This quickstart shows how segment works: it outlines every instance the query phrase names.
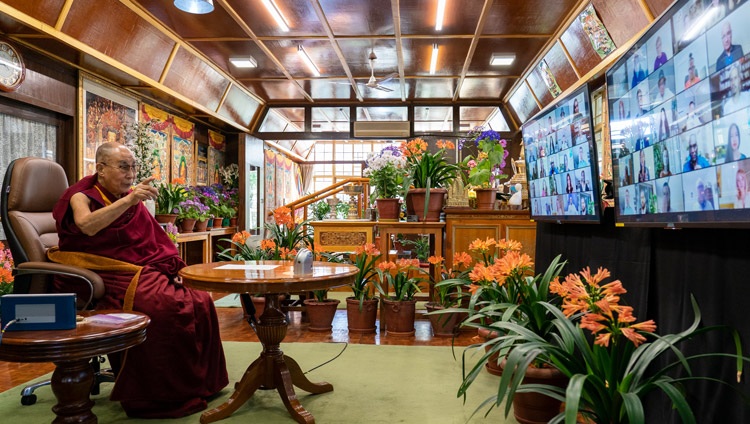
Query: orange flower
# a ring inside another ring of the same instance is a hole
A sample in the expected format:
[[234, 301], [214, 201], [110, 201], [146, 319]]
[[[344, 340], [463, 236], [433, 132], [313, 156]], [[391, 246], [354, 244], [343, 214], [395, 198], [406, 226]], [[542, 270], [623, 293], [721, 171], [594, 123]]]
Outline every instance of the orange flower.
[[181, 185], [185, 185], [186, 183], [185, 179], [183, 178], [179, 178], [179, 177], [177, 178], [173, 178], [171, 184]]
[[407, 142], [402, 142], [399, 147], [399, 148], [403, 155], [407, 158], [419, 159], [424, 152], [427, 151], [427, 144], [422, 138], [416, 138], [412, 140]]
[[428, 262], [431, 264], [436, 265], [441, 264], [444, 260], [445, 259], [441, 256], [437, 255], [435, 256], [431, 256], [428, 258]]
[[4, 267], [0, 267], [0, 283], [10, 283], [14, 281], [14, 276], [12, 275], [12, 271]]
[[378, 268], [383, 271], [389, 271], [392, 269], [396, 269], [396, 264], [390, 261], [386, 261], [388, 262], [380, 262], [382, 263], [378, 264]]
[[505, 252], [514, 251], [521, 251], [522, 245], [520, 242], [513, 240], [502, 239], [496, 243], [497, 248]]
[[436, 142], [436, 146], [440, 149], [444, 149], [442, 148], [449, 149], [455, 149], [455, 144], [452, 142], [448, 140], [439, 140]]
[[266, 239], [262, 240], [260, 245], [261, 249], [266, 250], [271, 250], [275, 249], [276, 245], [275, 241], [271, 239]]
[[607, 328], [604, 324], [600, 323], [603, 321], [607, 321], [606, 317], [599, 314], [590, 313], [585, 315], [581, 318], [580, 327], [589, 330], [595, 334]]
[[580, 273], [587, 283], [592, 286], [597, 287], [600, 282], [606, 278], [608, 278], [610, 275], [609, 271], [605, 268], [599, 267], [596, 275], [590, 275], [590, 268], [586, 266]]
[[476, 253], [482, 253], [484, 254], [489, 253], [490, 249], [498, 243], [492, 238], [488, 237], [484, 241], [477, 239], [472, 242], [469, 246], [469, 250]]
[[473, 284], [469, 285], [469, 292], [473, 295], [481, 286], [477, 284]]
[[373, 243], [366, 243], [366, 244], [362, 246], [358, 246], [355, 250], [355, 255], [359, 255], [363, 253], [372, 256], [379, 255], [380, 253], [375, 244]]
[[510, 251], [496, 262], [502, 275], [511, 275], [514, 271], [522, 273], [525, 273], [529, 271], [533, 265], [531, 258], [526, 254], [520, 254], [516, 251]]
[[456, 267], [457, 267], [461, 266], [466, 267], [470, 266], [473, 261], [472, 257], [467, 253], [465, 252], [459, 252], [454, 254], [453, 262]]
[[275, 221], [277, 225], [284, 225], [293, 224], [294, 221], [291, 215], [291, 210], [288, 208], [283, 206], [278, 208], [273, 211]]
[[611, 337], [611, 333], [606, 332], [608, 333], [602, 333], [597, 336], [594, 342], [597, 345], [604, 347], [608, 347]]
[[241, 245], [246, 243], [246, 241], [250, 236], [249, 232], [248, 232], [244, 230], [243, 231], [236, 233], [232, 236], [232, 242], [234, 242]]
[[470, 272], [469, 277], [472, 282], [476, 283], [493, 281], [495, 276], [490, 268], [486, 267], [482, 263], [477, 263], [472, 271]]
[[623, 335], [630, 340], [636, 347], [646, 341], [645, 337], [640, 334], [634, 329], [626, 327], [621, 329]]
[[409, 269], [407, 268], [418, 267], [419, 265], [419, 260], [417, 259], [398, 259], [396, 263], [398, 271]]
[[629, 327], [637, 330], [644, 332], [652, 333], [656, 331], [656, 325], [654, 321], [653, 320], [650, 320], [635, 324], [633, 324]]

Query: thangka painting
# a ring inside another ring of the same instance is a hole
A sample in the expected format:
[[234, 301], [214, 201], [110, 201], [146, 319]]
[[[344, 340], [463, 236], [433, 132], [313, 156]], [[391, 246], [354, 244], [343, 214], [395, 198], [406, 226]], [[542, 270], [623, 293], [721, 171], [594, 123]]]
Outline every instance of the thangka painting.
[[193, 185], [194, 183], [190, 170], [192, 169], [194, 164], [193, 149], [193, 142], [173, 134], [172, 139], [172, 149], [173, 153], [172, 158], [172, 173], [173, 179], [178, 178], [185, 182], [186, 185]]
[[155, 136], [156, 145], [151, 157], [154, 167], [153, 175], [155, 178], [155, 182], [170, 182], [170, 174], [169, 172], [171, 167], [170, 158], [171, 143], [169, 141], [170, 122], [168, 113], [146, 104], [142, 102], [140, 110], [140, 121], [145, 122], [152, 121], [151, 131]]
[[277, 153], [275, 162], [276, 184], [275, 190], [277, 195], [276, 198], [276, 207], [280, 207], [287, 201], [286, 192], [286, 174], [284, 171], [285, 156]]
[[616, 47], [607, 30], [599, 18], [591, 3], [589, 6], [584, 9], [578, 17], [579, 22], [582, 26], [584, 31], [588, 36], [593, 48], [602, 59], [616, 49]]
[[193, 139], [194, 135], [194, 124], [188, 121], [171, 115], [172, 125], [172, 177], [183, 179], [186, 185], [195, 185], [195, 148]]
[[81, 85], [82, 123], [83, 147], [80, 177], [95, 174], [95, 154], [98, 147], [105, 142], [112, 142], [125, 143], [125, 128], [135, 123], [138, 106], [137, 100], [126, 95], [114, 88], [110, 88], [91, 79], [81, 77]]
[[225, 147], [225, 136], [212, 130], [208, 130], [208, 140], [209, 140], [207, 161], [208, 175], [208, 184], [216, 184], [223, 183], [219, 170], [224, 166], [225, 156], [224, 157]]
[[200, 186], [207, 185], [208, 179], [208, 163], [207, 159], [208, 151], [208, 145], [198, 143], [196, 148], [197, 154], [196, 184]]
[[276, 178], [275, 171], [276, 153], [270, 150], [265, 150], [265, 167], [264, 171], [265, 179], [264, 189], [265, 193], [265, 198], [266, 212], [265, 217], [266, 221], [273, 220], [273, 217], [268, 215], [275, 209], [276, 201], [275, 191], [276, 189]]
[[561, 90], [557, 82], [555, 77], [551, 71], [545, 59], [542, 59], [538, 66], [538, 70], [548, 89], [554, 98], [561, 94]]

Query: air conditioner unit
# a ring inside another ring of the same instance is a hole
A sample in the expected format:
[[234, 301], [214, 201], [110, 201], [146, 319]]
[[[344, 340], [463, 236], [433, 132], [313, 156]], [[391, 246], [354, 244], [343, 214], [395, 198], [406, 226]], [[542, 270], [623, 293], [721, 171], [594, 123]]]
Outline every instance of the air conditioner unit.
[[406, 121], [358, 121], [354, 123], [354, 137], [381, 138], [405, 138], [410, 136], [410, 122]]

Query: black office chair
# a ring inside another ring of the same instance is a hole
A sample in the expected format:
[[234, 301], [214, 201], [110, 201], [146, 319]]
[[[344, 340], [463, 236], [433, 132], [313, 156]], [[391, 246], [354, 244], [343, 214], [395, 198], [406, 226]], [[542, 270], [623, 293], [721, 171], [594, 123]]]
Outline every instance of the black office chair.
[[[87, 295], [79, 299], [79, 308], [84, 309], [90, 308], [96, 300], [104, 295], [104, 285], [100, 276], [89, 270], [77, 267], [58, 264], [48, 261], [46, 254], [48, 249], [58, 244], [58, 237], [52, 211], [54, 206], [68, 186], [66, 174], [62, 167], [55, 162], [43, 158], [28, 157], [15, 160], [9, 165], [4, 178], [0, 195], [0, 218], [15, 265], [14, 293], [45, 293], [51, 291], [51, 278], [56, 275], [64, 275], [81, 282]], [[99, 370], [103, 358], [92, 358], [92, 364], [96, 377], [91, 393], [99, 394], [99, 382], [115, 381], [111, 372]], [[23, 388], [21, 402], [24, 406], [36, 403], [34, 390], [51, 382], [46, 381]]]

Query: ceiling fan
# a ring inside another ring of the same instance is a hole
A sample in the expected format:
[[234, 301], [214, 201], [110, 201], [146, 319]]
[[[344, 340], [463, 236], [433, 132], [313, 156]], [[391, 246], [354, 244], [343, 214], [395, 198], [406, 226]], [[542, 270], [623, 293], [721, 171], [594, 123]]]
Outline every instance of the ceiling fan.
[[366, 87], [392, 93], [393, 89], [392, 89], [381, 84], [385, 83], [398, 76], [398, 73], [392, 73], [382, 78], [376, 79], [374, 73], [374, 63], [377, 57], [372, 49], [369, 54], [368, 59], [370, 64], [371, 72], [371, 77], [365, 85]]

